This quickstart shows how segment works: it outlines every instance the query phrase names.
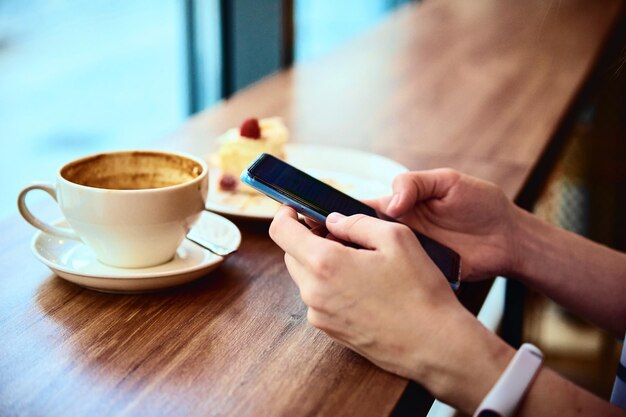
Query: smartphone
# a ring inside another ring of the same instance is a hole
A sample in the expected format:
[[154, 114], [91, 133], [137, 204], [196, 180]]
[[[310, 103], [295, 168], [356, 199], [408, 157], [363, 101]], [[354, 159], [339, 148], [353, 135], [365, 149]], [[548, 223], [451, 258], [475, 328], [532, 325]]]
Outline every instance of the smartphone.
[[[333, 212], [337, 212], [347, 216], [358, 214], [362, 214], [395, 222], [396, 220], [384, 215], [362, 202], [349, 196], [285, 162], [271, 155], [263, 153], [241, 173], [241, 181], [277, 201], [293, 208], [301, 214], [324, 224], [328, 215]], [[455, 251], [440, 243], [418, 232], [413, 231], [427, 253], [444, 275], [455, 291], [460, 286], [461, 258]]]

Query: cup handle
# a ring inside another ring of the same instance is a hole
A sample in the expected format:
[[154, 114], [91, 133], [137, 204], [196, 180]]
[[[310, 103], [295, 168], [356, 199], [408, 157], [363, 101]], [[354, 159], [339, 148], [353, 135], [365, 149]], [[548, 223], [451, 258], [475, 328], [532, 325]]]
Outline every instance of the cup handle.
[[46, 233], [60, 237], [77, 240], [81, 240], [80, 238], [73, 229], [69, 228], [53, 226], [35, 217], [26, 206], [26, 195], [32, 190], [38, 189], [46, 192], [57, 202], [56, 190], [51, 184], [45, 183], [35, 183], [23, 189], [18, 196], [18, 208], [20, 213], [27, 222]]

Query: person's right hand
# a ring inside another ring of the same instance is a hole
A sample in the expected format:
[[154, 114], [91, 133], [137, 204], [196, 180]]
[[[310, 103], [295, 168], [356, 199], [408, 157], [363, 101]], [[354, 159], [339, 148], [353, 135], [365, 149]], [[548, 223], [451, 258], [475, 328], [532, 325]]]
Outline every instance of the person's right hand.
[[449, 169], [437, 169], [426, 171], [418, 171], [401, 174], [394, 179], [393, 187], [394, 195], [366, 202], [379, 211], [399, 220], [416, 230], [454, 249], [462, 257], [462, 275], [464, 280], [477, 280], [514, 271], [517, 261], [515, 240], [517, 208], [513, 204], [496, 185]]

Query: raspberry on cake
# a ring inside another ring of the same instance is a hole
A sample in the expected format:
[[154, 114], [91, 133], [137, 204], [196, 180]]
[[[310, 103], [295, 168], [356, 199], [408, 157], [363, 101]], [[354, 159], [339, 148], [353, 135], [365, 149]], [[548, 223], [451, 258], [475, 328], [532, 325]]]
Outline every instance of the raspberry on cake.
[[218, 154], [221, 176], [219, 183], [220, 189], [227, 191], [241, 191], [256, 193], [252, 188], [240, 183], [239, 178], [242, 171], [255, 159], [262, 153], [271, 154], [281, 159], [285, 159], [284, 145], [288, 139], [288, 131], [281, 118], [273, 117], [260, 119], [252, 118], [245, 120], [239, 128], [229, 129], [220, 139], [221, 144]]
[[247, 138], [254, 139], [261, 139], [261, 134], [260, 127], [258, 119], [252, 118], [244, 121], [240, 128], [240, 135]]

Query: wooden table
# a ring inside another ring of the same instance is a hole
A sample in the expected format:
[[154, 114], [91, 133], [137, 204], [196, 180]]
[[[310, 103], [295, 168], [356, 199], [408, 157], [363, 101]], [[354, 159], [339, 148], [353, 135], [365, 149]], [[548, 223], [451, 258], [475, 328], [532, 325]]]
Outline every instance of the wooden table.
[[[86, 290], [56, 278], [29, 253], [29, 242], [34, 230], [16, 216], [2, 224], [0, 296], [0, 415], [48, 416], [117, 415], [161, 416], [212, 415], [336, 415], [383, 416], [391, 414], [407, 386], [407, 381], [379, 369], [308, 325], [304, 306], [283, 264], [281, 251], [267, 238], [267, 223], [239, 222], [243, 235], [242, 249], [216, 272], [190, 285], [157, 294], [129, 296], [103, 294]], [[586, 84], [621, 16], [622, 3], [618, 0], [600, 1], [433, 0], [401, 9], [368, 34], [323, 59], [275, 75], [190, 120], [161, 145], [204, 154], [215, 137], [247, 116], [283, 115], [295, 141], [342, 145], [372, 151], [395, 159], [413, 169], [449, 166], [498, 183], [512, 199], [519, 195]], [[468, 286], [460, 298], [474, 310], [480, 305], [482, 292]], [[427, 410], [429, 399], [421, 399], [413, 406]]]

